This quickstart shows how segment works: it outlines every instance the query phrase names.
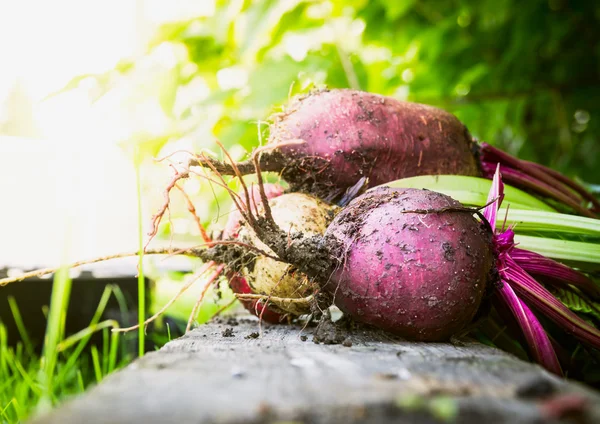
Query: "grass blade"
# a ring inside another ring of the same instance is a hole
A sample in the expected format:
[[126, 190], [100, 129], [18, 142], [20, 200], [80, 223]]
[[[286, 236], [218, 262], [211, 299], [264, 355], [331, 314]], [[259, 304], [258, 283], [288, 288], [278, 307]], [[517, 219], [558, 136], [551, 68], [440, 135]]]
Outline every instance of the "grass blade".
[[38, 379], [42, 384], [45, 391], [45, 395], [42, 403], [47, 403], [52, 402], [53, 396], [53, 379], [56, 366], [58, 359], [58, 344], [63, 338], [67, 312], [72, 283], [69, 274], [69, 269], [63, 266], [54, 276], [49, 314], [45, 339], [42, 357], [42, 365]]
[[91, 349], [91, 354], [94, 372], [95, 374], [96, 381], [99, 382], [101, 381], [103, 376], [100, 362], [98, 350], [96, 346], [92, 346]]
[[17, 304], [16, 300], [13, 296], [9, 296], [7, 300], [8, 300], [9, 306], [18, 331], [22, 341], [28, 354], [32, 355], [34, 351], [32, 343], [24, 323]]
[[145, 320], [145, 280], [143, 270], [144, 248], [143, 213], [142, 212], [141, 177], [140, 167], [141, 163], [141, 156], [139, 146], [136, 150], [136, 159], [135, 163], [136, 179], [137, 201], [138, 220], [139, 248], [138, 277], [138, 322], [139, 326], [138, 335], [138, 356], [141, 357], [144, 355], [145, 341], [145, 327], [143, 324]]
[[[59, 344], [58, 349], [61, 352], [66, 350], [78, 342], [84, 347], [89, 339], [95, 332], [104, 330], [108, 328], [119, 328], [119, 323], [114, 320], [106, 320], [99, 323], [92, 323], [87, 327], [72, 335], [66, 338]], [[75, 355], [71, 355], [68, 357], [75, 357]]]

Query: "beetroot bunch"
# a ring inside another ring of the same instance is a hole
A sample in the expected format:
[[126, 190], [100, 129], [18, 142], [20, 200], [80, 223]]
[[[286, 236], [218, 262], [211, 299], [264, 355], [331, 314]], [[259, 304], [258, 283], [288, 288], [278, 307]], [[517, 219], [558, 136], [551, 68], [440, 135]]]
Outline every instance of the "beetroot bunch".
[[[306, 314], [317, 314], [333, 303], [352, 318], [415, 341], [443, 341], [468, 329], [473, 320], [487, 317], [510, 329], [510, 335], [528, 349], [530, 357], [559, 375], [566, 364], [555, 335], [566, 334], [591, 350], [600, 348], [600, 334], [593, 321], [581, 319], [556, 293], [565, 293], [595, 309], [600, 289], [590, 276], [540, 254], [547, 239], [538, 235], [532, 249], [524, 249], [514, 240], [520, 226], [498, 227], [498, 212], [504, 197], [503, 180], [530, 193], [521, 192], [517, 205], [525, 206], [531, 218], [532, 228], [543, 231], [564, 227], [600, 239], [600, 226], [595, 219], [600, 203], [581, 186], [549, 168], [517, 159], [487, 144], [476, 142], [459, 119], [440, 109], [353, 90], [321, 90], [293, 100], [283, 113], [273, 115], [268, 143], [243, 162], [221, 161], [203, 154], [194, 156], [185, 172], [177, 173], [165, 191], [167, 202], [154, 218], [154, 232], [168, 206], [169, 190], [176, 187], [179, 179], [197, 174], [229, 190], [234, 205], [227, 227], [216, 240], [211, 238], [197, 219], [205, 245], [186, 252], [206, 262], [197, 275], [208, 274], [212, 283], [224, 272], [233, 291], [249, 311], [268, 322], [284, 322]], [[468, 207], [444, 193], [403, 186], [403, 177], [450, 174], [494, 179], [485, 208]], [[289, 187], [262, 183], [263, 171], [279, 173]], [[591, 262], [600, 263], [600, 254], [594, 244], [582, 244]], [[224, 175], [238, 177], [243, 188], [237, 193], [228, 188]], [[256, 173], [258, 184], [248, 188], [243, 176]], [[191, 171], [196, 165], [212, 171], [213, 177]], [[550, 212], [556, 207], [580, 217]], [[189, 210], [195, 215], [194, 205], [186, 195]], [[535, 205], [545, 205], [536, 217]]]
[[[600, 208], [597, 200], [579, 185], [551, 169], [513, 157], [485, 143], [478, 144], [459, 120], [443, 110], [372, 94], [348, 90], [322, 90], [294, 100], [284, 112], [273, 117], [268, 144], [255, 150], [250, 160], [238, 163], [218, 160], [203, 154], [193, 157], [186, 171], [177, 173], [165, 191], [167, 201], [153, 219], [154, 231], [168, 206], [169, 190], [177, 186], [177, 180], [197, 174], [229, 190], [234, 206], [223, 235], [213, 240], [197, 219], [205, 244], [185, 252], [206, 262], [195, 277], [207, 274], [213, 283], [224, 271], [232, 289], [248, 310], [268, 322], [283, 322], [305, 314], [317, 315], [333, 303], [353, 319], [417, 341], [440, 341], [469, 330], [474, 319], [487, 319], [508, 330], [512, 338], [526, 348], [530, 357], [558, 375], [570, 367], [571, 356], [558, 342], [566, 337], [595, 353], [600, 347], [600, 335], [593, 317], [600, 317], [600, 288], [590, 275], [549, 258], [547, 245], [556, 244], [551, 231], [578, 237], [584, 241], [568, 241], [586, 254], [574, 255], [563, 250], [553, 257], [579, 259], [577, 266], [600, 263], [600, 223], [595, 217]], [[402, 177], [455, 174], [471, 177], [464, 184], [479, 184], [481, 177], [494, 179], [485, 205], [467, 206], [441, 192], [411, 187]], [[503, 180], [528, 192], [509, 189], [519, 208], [504, 217], [521, 216], [521, 227], [500, 225], [500, 208], [505, 196]], [[263, 184], [263, 171], [276, 172], [289, 184], [287, 190], [276, 184]], [[229, 188], [223, 175], [237, 176], [243, 188], [237, 193]], [[258, 184], [248, 188], [243, 176], [254, 172], [258, 177]], [[595, 314], [584, 319], [574, 311], [583, 305]], [[191, 171], [194, 165], [208, 168], [215, 178]], [[186, 196], [189, 210], [196, 216], [192, 201]], [[554, 206], [570, 212], [571, 216], [555, 212]], [[515, 240], [530, 242], [527, 250]]]
[[[525, 344], [532, 358], [560, 375], [562, 367], [544, 323], [548, 321], [593, 349], [600, 347], [600, 332], [564, 305], [548, 288], [560, 288], [587, 299], [598, 299], [600, 291], [591, 277], [533, 251], [518, 248], [514, 240], [514, 228], [496, 228], [497, 213], [504, 196], [502, 177], [539, 198], [559, 202], [573, 213], [594, 217], [599, 203], [578, 184], [547, 168], [516, 159], [484, 143], [477, 144], [463, 125], [453, 116], [438, 109], [356, 91], [319, 91], [294, 101], [284, 113], [276, 116], [270, 130], [269, 145], [256, 151], [251, 160], [239, 163], [223, 162], [202, 155], [190, 164], [210, 167], [215, 173], [239, 176], [265, 171], [278, 172], [288, 182], [288, 194], [253, 194], [252, 203], [237, 202], [239, 232], [233, 235], [246, 245], [258, 247], [253, 259], [233, 267], [237, 275], [231, 285], [249, 310], [273, 322], [309, 312], [316, 296], [326, 297], [354, 320], [370, 324], [413, 340], [445, 340], [465, 329], [485, 304], [491, 303]], [[465, 206], [443, 194], [425, 190], [376, 186], [404, 177], [431, 174], [457, 174], [495, 178], [484, 212]], [[204, 251], [197, 256], [219, 257], [221, 253]], [[310, 208], [299, 201], [298, 192], [309, 202]], [[331, 202], [344, 206], [337, 209]]]

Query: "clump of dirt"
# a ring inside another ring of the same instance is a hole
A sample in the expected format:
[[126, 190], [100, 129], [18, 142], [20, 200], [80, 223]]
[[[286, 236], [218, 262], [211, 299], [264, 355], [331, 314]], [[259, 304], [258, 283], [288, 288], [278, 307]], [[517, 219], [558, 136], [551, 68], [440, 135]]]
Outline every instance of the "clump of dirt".
[[548, 379], [544, 377], [538, 377], [527, 381], [517, 387], [515, 392], [516, 396], [526, 399], [538, 399], [547, 398], [556, 393], [557, 389], [553, 383]]
[[348, 319], [343, 318], [335, 322], [332, 321], [330, 312], [327, 309], [322, 315], [320, 320], [313, 334], [313, 342], [317, 344], [342, 344], [347, 347], [353, 346], [350, 336], [353, 325]]
[[228, 325], [233, 327], [239, 325], [239, 324], [238, 320], [234, 317], [229, 317], [226, 322], [227, 324]]
[[232, 327], [228, 327], [222, 331], [222, 337], [233, 337], [235, 336], [234, 331]]
[[257, 339], [259, 337], [259, 333], [257, 332], [253, 332], [249, 334], [244, 338], [247, 339]]

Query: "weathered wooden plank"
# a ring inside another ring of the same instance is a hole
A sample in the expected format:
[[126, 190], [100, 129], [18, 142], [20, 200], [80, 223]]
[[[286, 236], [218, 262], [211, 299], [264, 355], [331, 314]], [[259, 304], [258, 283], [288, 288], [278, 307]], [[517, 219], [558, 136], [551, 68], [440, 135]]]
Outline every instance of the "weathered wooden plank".
[[[312, 329], [284, 326], [264, 326], [262, 336], [257, 338], [258, 323], [251, 320], [232, 321], [205, 325], [137, 361], [79, 398], [32, 422], [37, 424], [72, 423], [200, 423], [279, 422], [286, 420], [321, 423], [388, 422], [439, 422], [439, 416], [452, 417], [452, 409], [457, 408], [456, 423], [527, 423], [560, 422], [551, 417], [565, 408], [555, 408], [560, 404], [571, 405], [580, 422], [600, 422], [600, 396], [595, 392], [552, 376], [539, 367], [521, 361], [503, 352], [472, 342], [459, 346], [437, 343], [409, 343], [366, 330], [356, 330], [350, 335], [351, 346], [314, 344], [311, 340]], [[414, 397], [421, 400], [421, 407], [412, 409]]]

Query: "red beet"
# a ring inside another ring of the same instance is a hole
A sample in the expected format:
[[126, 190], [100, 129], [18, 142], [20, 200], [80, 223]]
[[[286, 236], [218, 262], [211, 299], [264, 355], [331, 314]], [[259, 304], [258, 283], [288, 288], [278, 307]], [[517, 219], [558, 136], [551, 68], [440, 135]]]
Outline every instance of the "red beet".
[[[455, 116], [441, 109], [365, 92], [350, 90], [320, 90], [294, 100], [284, 111], [272, 117], [273, 123], [270, 127], [269, 145], [274, 148], [261, 152], [260, 164], [263, 171], [280, 172], [293, 190], [310, 193], [327, 200], [336, 199], [363, 177], [367, 177], [367, 186], [372, 187], [398, 179], [420, 175], [454, 174], [492, 178], [498, 162], [507, 182], [543, 197], [552, 199], [580, 214], [595, 217], [595, 210], [600, 210], [600, 203], [581, 186], [554, 171], [539, 165], [517, 159], [485, 143], [479, 144], [472, 138], [467, 129]], [[223, 174], [234, 174], [230, 164], [213, 161], [215, 168]], [[253, 160], [237, 164], [242, 174], [255, 172]]]
[[[488, 282], [494, 259], [491, 233], [470, 214], [459, 210], [461, 204], [447, 196], [432, 191], [411, 189], [394, 189], [385, 187], [374, 190], [356, 199], [338, 214], [324, 235], [330, 244], [338, 244], [337, 252], [344, 252], [340, 260], [341, 265], [334, 271], [326, 287], [333, 294], [335, 305], [356, 319], [411, 339], [432, 341], [448, 339], [472, 320], [479, 307]], [[408, 211], [457, 208], [453, 211], [422, 213]]]
[[279, 149], [288, 165], [283, 168], [282, 175], [294, 188], [310, 191], [325, 196], [333, 190], [353, 186], [362, 176], [369, 177], [369, 186], [374, 186], [405, 177], [418, 175], [445, 174], [478, 175], [479, 171], [476, 160], [472, 152], [473, 141], [465, 126], [453, 115], [440, 109], [425, 105], [401, 101], [391, 98], [364, 92], [348, 90], [318, 91], [293, 102], [283, 114], [278, 115], [270, 128], [269, 143], [278, 143], [296, 139], [305, 140], [305, 144], [284, 146]]

